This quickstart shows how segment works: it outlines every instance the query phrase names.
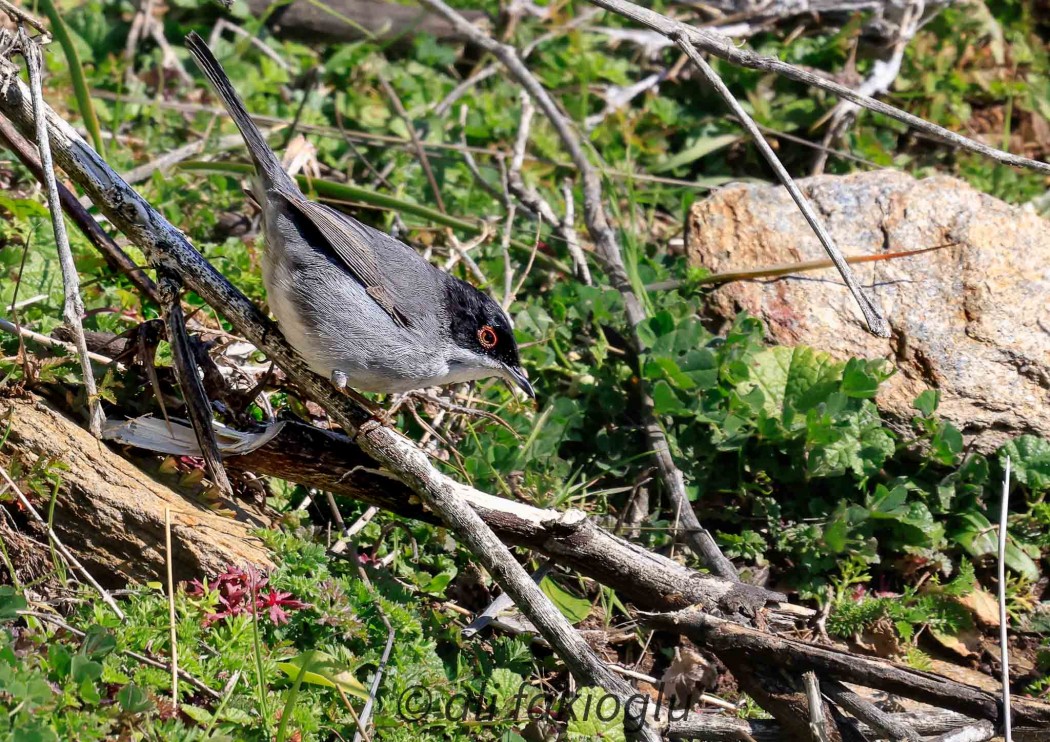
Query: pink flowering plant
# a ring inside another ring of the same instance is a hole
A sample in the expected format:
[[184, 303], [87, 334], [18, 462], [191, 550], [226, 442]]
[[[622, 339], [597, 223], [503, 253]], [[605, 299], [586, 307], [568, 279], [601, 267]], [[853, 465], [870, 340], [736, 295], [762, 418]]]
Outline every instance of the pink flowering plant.
[[277, 590], [269, 585], [269, 576], [249, 565], [243, 569], [232, 565], [224, 572], [211, 581], [191, 580], [186, 589], [187, 596], [197, 599], [207, 612], [203, 620], [206, 627], [241, 614], [251, 615], [253, 606], [258, 615], [267, 616], [274, 625], [288, 624], [290, 613], [310, 607], [308, 603], [296, 599], [291, 592]]

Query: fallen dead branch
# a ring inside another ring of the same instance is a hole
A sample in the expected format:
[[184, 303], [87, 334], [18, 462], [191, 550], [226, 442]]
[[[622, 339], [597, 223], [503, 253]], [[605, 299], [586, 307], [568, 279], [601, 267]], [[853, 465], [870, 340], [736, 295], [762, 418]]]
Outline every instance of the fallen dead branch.
[[[560, 512], [538, 508], [464, 487], [461, 495], [502, 540], [510, 544], [536, 550], [555, 560], [558, 564], [607, 585], [638, 606], [648, 610], [671, 610], [695, 604], [719, 615], [740, 619], [753, 618], [766, 606], [782, 600], [783, 596], [766, 589], [698, 573], [675, 561], [649, 551], [602, 529], [581, 510]], [[375, 470], [374, 462], [342, 434], [286, 420], [256, 435], [231, 432], [219, 435], [225, 463], [231, 469], [275, 476], [315, 489], [349, 497], [405, 517], [432, 522], [437, 519], [404, 484]], [[174, 439], [162, 421], [148, 418], [109, 424], [105, 436], [109, 440], [175, 455], [197, 455], [192, 431], [173, 422]]]
[[[814, 671], [818, 677], [880, 690], [992, 723], [999, 727], [1003, 722], [1001, 701], [996, 695], [946, 677], [916, 670], [885, 660], [862, 656], [835, 648], [770, 634], [708, 615], [694, 609], [686, 609], [675, 613], [645, 616], [642, 622], [653, 628], [680, 633], [715, 653], [748, 692], [765, 707], [777, 706], [777, 700], [770, 701], [769, 696], [783, 697], [784, 689], [774, 684], [788, 682], [784, 678]], [[1013, 718], [1016, 734], [1040, 732], [1050, 737], [1050, 705], [1031, 699], [1014, 699]], [[808, 729], [808, 719], [805, 713], [795, 719], [773, 710], [777, 720], [789, 728]]]

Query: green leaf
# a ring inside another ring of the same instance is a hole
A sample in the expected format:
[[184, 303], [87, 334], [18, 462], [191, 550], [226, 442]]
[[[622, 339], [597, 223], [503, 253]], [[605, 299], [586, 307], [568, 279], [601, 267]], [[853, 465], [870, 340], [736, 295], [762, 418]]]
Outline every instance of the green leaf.
[[83, 654], [77, 654], [72, 656], [70, 668], [70, 675], [72, 680], [76, 683], [93, 682], [101, 677], [102, 671], [102, 667], [101, 663], [92, 660]]
[[576, 624], [587, 618], [591, 609], [591, 603], [587, 600], [570, 593], [548, 577], [544, 577], [539, 584], [542, 591], [571, 623]]
[[117, 694], [117, 701], [123, 711], [129, 713], [139, 713], [144, 712], [152, 708], [153, 704], [148, 697], [145, 691], [134, 683], [129, 683], [119, 690]]
[[[953, 538], [964, 549], [974, 557], [997, 555], [998, 551], [997, 534], [998, 528], [992, 525], [983, 514], [971, 511], [960, 515], [961, 526], [954, 532]], [[1040, 578], [1040, 570], [1034, 561], [1012, 536], [1008, 535], [1005, 553], [1005, 562], [1008, 567], [1034, 583]]]
[[0, 585], [0, 621], [12, 620], [18, 617], [18, 612], [27, 609], [28, 605], [23, 595], [11, 585]]
[[[568, 739], [572, 742], [591, 742], [595, 740], [614, 742], [626, 742], [624, 727], [624, 711], [618, 699], [606, 693], [603, 689], [588, 687], [581, 689], [571, 708], [572, 718], [567, 727]], [[632, 705], [632, 711], [639, 710]]]
[[180, 704], [179, 709], [185, 714], [199, 724], [203, 726], [207, 726], [212, 723], [213, 715], [205, 709], [189, 704]]
[[861, 359], [852, 358], [847, 363], [843, 371], [841, 391], [850, 398], [873, 398], [878, 390], [880, 379], [871, 372], [868, 362]]
[[[842, 365], [825, 353], [801, 346], [793, 348], [778, 346], [762, 351], [754, 356], [750, 372], [750, 380], [740, 387], [751, 385], [762, 390], [764, 397], [764, 408], [767, 413], [783, 420], [790, 415], [790, 411], [805, 412], [826, 401], [830, 395], [838, 389]], [[740, 394], [747, 394], [748, 388], [740, 388]]]
[[309, 662], [302, 677], [302, 683], [330, 688], [340, 688], [345, 692], [367, 701], [369, 695], [368, 690], [357, 679], [347, 667], [340, 664], [338, 660], [330, 655], [318, 650], [312, 650], [277, 664], [280, 670], [293, 679], [298, 677], [303, 668], [304, 662]]
[[940, 397], [940, 392], [937, 390], [928, 389], [919, 394], [915, 399], [913, 403], [914, 407], [921, 412], [924, 417], [931, 417], [939, 405]]
[[723, 134], [709, 137], [700, 137], [696, 142], [682, 150], [662, 163], [650, 166], [650, 173], [660, 173], [669, 171], [692, 162], [714, 152], [729, 146], [741, 139], [741, 134]]
[[1035, 495], [1050, 489], [1050, 441], [1030, 435], [1024, 435], [1003, 445], [997, 453], [1001, 467], [1005, 470], [1005, 462], [1008, 456], [1011, 461], [1012, 478], [1026, 486]]
[[89, 627], [82, 642], [80, 652], [89, 658], [95, 660], [101, 660], [116, 649], [117, 642], [112, 633], [106, 629], [96, 624]]

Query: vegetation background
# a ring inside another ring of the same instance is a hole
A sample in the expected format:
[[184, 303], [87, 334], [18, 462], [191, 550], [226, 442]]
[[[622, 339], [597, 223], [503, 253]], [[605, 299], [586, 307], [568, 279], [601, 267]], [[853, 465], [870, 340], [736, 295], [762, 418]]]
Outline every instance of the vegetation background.
[[[447, 112], [438, 106], [483, 59], [476, 50], [424, 36], [311, 45], [275, 37], [238, 1], [229, 16], [248, 36], [225, 34], [216, 50], [252, 113], [292, 125], [270, 139], [279, 145], [306, 133], [328, 195], [352, 203], [358, 217], [408, 239], [442, 263], [451, 256], [449, 230], [464, 242], [483, 236], [469, 252], [494, 296], [504, 298], [504, 248], [515, 267], [511, 312], [540, 404], [524, 406], [498, 383], [479, 383], [472, 402], [500, 415], [506, 426], [473, 416], [444, 416], [433, 450], [456, 476], [486, 491], [552, 508], [579, 507], [620, 527], [632, 501], [652, 489], [648, 518], [631, 526], [633, 539], [667, 554], [670, 515], [662, 506], [632, 398], [639, 374], [650, 383], [699, 516], [730, 558], [766, 583], [828, 612], [827, 630], [836, 638], [891, 636], [900, 655], [919, 668], [941, 656], [988, 670], [984, 656], [960, 660], [957, 643], [979, 632], [973, 596], [995, 590], [992, 516], [1008, 455], [1014, 466], [1007, 592], [1018, 651], [1028, 658], [1014, 690], [1045, 695], [1050, 687], [1050, 618], [1045, 577], [1050, 551], [1050, 442], [1024, 436], [989, 457], [965, 449], [960, 432], [937, 417], [937, 392], [920, 394], [910, 430], [890, 429], [871, 400], [891, 370], [883, 361], [835, 362], [816, 349], [768, 347], [759, 321], [741, 315], [729, 333], [714, 337], [702, 323], [704, 292], [675, 247], [688, 205], [724, 182], [773, 180], [769, 170], [715, 95], [683, 69], [619, 110], [605, 111], [608, 94], [675, 65], [675, 49], [648, 50], [595, 29], [625, 27], [611, 14], [574, 24], [590, 6], [569, 0], [544, 18], [525, 13], [498, 29], [519, 50], [537, 42], [527, 63], [583, 132], [601, 162], [635, 288], [667, 279], [687, 279], [681, 290], [643, 292], [649, 311], [643, 358], [624, 358], [622, 301], [614, 290], [573, 281], [563, 244], [519, 213], [507, 235], [500, 177], [520, 124], [519, 90], [500, 72], [471, 87]], [[276, 479], [267, 482], [267, 503], [283, 514], [281, 529], [264, 534], [279, 564], [266, 581], [236, 570], [179, 591], [177, 600], [180, 666], [215, 690], [238, 678], [218, 704], [187, 686], [172, 700], [168, 673], [130, 659], [126, 651], [168, 655], [167, 602], [160, 583], [132, 586], [121, 598], [130, 619], [124, 624], [92, 596], [61, 591], [66, 623], [87, 632], [86, 639], [15, 612], [65, 577], [58, 562], [34, 583], [0, 586], [0, 737], [7, 739], [349, 739], [391, 625], [397, 636], [374, 716], [376, 739], [521, 739], [527, 724], [506, 719], [471, 727], [434, 717], [412, 725], [398, 715], [397, 698], [419, 684], [445, 696], [484, 685], [504, 709], [523, 681], [558, 690], [565, 676], [557, 660], [522, 637], [496, 633], [471, 642], [460, 637], [464, 611], [482, 610], [494, 593], [492, 582], [441, 529], [380, 513], [358, 534], [356, 563], [325, 551], [327, 509], [299, 508], [307, 492]], [[50, 104], [80, 126], [74, 71], [86, 77], [108, 163], [122, 173], [197, 139], [232, 130], [180, 45], [191, 29], [207, 36], [222, 11], [194, 0], [173, 0], [159, 18], [189, 83], [175, 74], [151, 40], [124, 51], [135, 9], [129, 2], [57, 2], [80, 66], [55, 43], [48, 49], [45, 94]], [[946, 8], [914, 37], [888, 100], [910, 112], [1016, 152], [1047, 160], [1050, 99], [1047, 10], [1040, 0], [970, 1]], [[186, 162], [137, 186], [240, 289], [265, 305], [258, 264], [261, 241], [247, 226], [239, 146], [224, 159]], [[1001, 199], [1047, 211], [1047, 179], [933, 143], [880, 116], [862, 113], [826, 166], [832, 174], [888, 166], [915, 174], [950, 173]], [[33, 177], [0, 152], [0, 304], [44, 294], [19, 314], [21, 323], [45, 334], [61, 322], [62, 285], [47, 214]], [[808, 174], [832, 98], [789, 81], [716, 62], [715, 68], [769, 135], [792, 174]], [[674, 655], [674, 646], [633, 627], [616, 593], [556, 568], [541, 586], [578, 626], [635, 633], [610, 654], [659, 678]], [[760, 53], [860, 80], [873, 60], [855, 52], [863, 17], [830, 32], [811, 22], [761, 33], [748, 41]], [[91, 330], [120, 333], [159, 314], [74, 231], [73, 242]], [[547, 121], [536, 117], [522, 175], [554, 204], [562, 205], [562, 181], [574, 176]], [[47, 359], [28, 372], [13, 338], [0, 335], [0, 391], [77, 382], [77, 363]], [[46, 504], [62, 468], [11, 464], [16, 480]], [[269, 401], [287, 414], [316, 417], [290, 390], [277, 390]], [[567, 731], [578, 739], [623, 736], [614, 723], [598, 729], [576, 722]], [[195, 486], [201, 470], [175, 460], [159, 463]], [[108, 405], [122, 399], [121, 378], [109, 376], [101, 383]], [[424, 141], [437, 192], [411, 142], [411, 127]], [[428, 435], [416, 416], [403, 411], [399, 423], [413, 437]], [[254, 589], [268, 604], [254, 620], [243, 591]], [[344, 500], [341, 517], [352, 523], [365, 507]], [[462, 154], [469, 147], [484, 184]], [[434, 423], [436, 409], [423, 407], [418, 415]], [[495, 1], [480, 8], [504, 20]], [[408, 114], [400, 115], [383, 79]], [[477, 282], [460, 260], [454, 270]], [[744, 698], [738, 713], [758, 713]]]

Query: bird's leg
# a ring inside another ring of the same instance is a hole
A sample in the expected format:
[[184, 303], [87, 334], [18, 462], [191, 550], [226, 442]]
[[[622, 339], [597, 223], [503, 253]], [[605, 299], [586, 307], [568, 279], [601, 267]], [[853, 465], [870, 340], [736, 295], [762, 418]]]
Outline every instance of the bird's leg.
[[330, 380], [334, 387], [348, 396], [369, 412], [373, 420], [378, 422], [385, 427], [393, 427], [392, 412], [396, 410], [399, 404], [389, 411], [355, 391], [348, 386], [348, 379], [345, 373], [337, 369], [331, 372]]

